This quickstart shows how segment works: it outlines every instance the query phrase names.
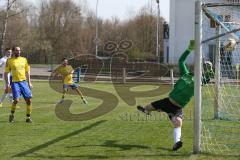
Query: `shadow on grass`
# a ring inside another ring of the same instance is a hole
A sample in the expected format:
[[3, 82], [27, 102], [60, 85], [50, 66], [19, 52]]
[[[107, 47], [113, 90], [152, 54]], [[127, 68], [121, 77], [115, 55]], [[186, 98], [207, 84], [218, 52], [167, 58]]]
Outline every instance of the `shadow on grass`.
[[206, 154], [198, 154], [186, 153], [172, 152], [170, 153], [150, 153], [146, 154], [142, 153], [138, 154], [133, 154], [123, 153], [120, 155], [107, 155], [106, 153], [104, 154], [93, 154], [73, 155], [59, 155], [61, 154], [55, 155], [46, 155], [35, 153], [32, 155], [27, 156], [25, 157], [31, 158], [50, 159], [137, 159], [162, 159], [197, 159], [201, 160], [210, 159], [214, 160], [223, 159], [234, 159], [238, 160], [239, 158], [239, 156], [235, 155], [226, 155]]
[[109, 157], [106, 153], [106, 155], [93, 155], [95, 154], [87, 155], [56, 155], [50, 156], [39, 154], [34, 154], [34, 156], [26, 156], [28, 157], [46, 159], [66, 159], [64, 158], [73, 159], [114, 159], [133, 159], [148, 158], [155, 159], [164, 158], [168, 158], [173, 159], [171, 158], [177, 159], [182, 158], [186, 159], [190, 158], [191, 154], [178, 154], [174, 153], [170, 154], [139, 154], [133, 155], [135, 154], [128, 155], [123, 153], [122, 155], [109, 155]]
[[97, 122], [96, 122], [90, 125], [75, 131], [70, 133], [56, 138], [43, 144], [37, 146], [28, 150], [17, 154], [11, 157], [24, 157], [35, 152], [45, 148], [58, 142], [68, 138], [76, 135], [82, 132], [86, 131], [103, 123], [107, 121], [106, 120], [102, 120]]
[[235, 158], [240, 159], [240, 154], [238, 153], [234, 154], [226, 153], [217, 153], [219, 154], [215, 153], [210, 153], [204, 152], [198, 155], [200, 155], [206, 157], [210, 157], [211, 159], [211, 157], [215, 158], [224, 159], [230, 159]]
[[68, 147], [67, 148], [85, 147], [106, 147], [113, 148], [117, 148], [121, 151], [123, 151], [130, 150], [134, 148], [139, 149], [151, 149], [148, 147], [143, 145], [139, 145], [123, 144], [117, 144], [117, 141], [113, 140], [106, 140], [103, 144], [97, 145], [80, 145]]
[[96, 159], [94, 160], [99, 159], [106, 159], [110, 158], [109, 156], [99, 155], [79, 155], [81, 156], [75, 155], [77, 156], [71, 155], [64, 155], [60, 156], [58, 155], [54, 156], [50, 156], [39, 154], [34, 154], [34, 156], [27, 156], [25, 157], [32, 158], [37, 158], [35, 157], [42, 159], [64, 159], [62, 158], [66, 159], [64, 158], [73, 159]]
[[[46, 147], [51, 144], [52, 144], [52, 141], [49, 142], [39, 146], [33, 148], [27, 151], [18, 154], [13, 157], [28, 157], [46, 159], [62, 159], [66, 158], [75, 159], [110, 159], [114, 158], [118, 159], [130, 159], [149, 158], [153, 159], [162, 158], [188, 158], [193, 154], [189, 153], [168, 152], [166, 153], [148, 153], [144, 154], [143, 152], [139, 154], [132, 154], [128, 153], [129, 150], [136, 149], [146, 149], [150, 151], [151, 149], [150, 147], [143, 145], [122, 144], [118, 144], [116, 140], [106, 140], [105, 142], [99, 145], [81, 145], [66, 147], [71, 149], [85, 147], [89, 147], [89, 148], [93, 147], [116, 148], [120, 150], [118, 151], [124, 151], [120, 153], [122, 154], [111, 155], [113, 154], [109, 155], [107, 153], [91, 154], [73, 155], [63, 154], [60, 153], [56, 155], [47, 155], [35, 153], [34, 152]], [[156, 148], [158, 149], [167, 151], [171, 151], [171, 149], [160, 147]], [[57, 142], [56, 139], [54, 143]], [[73, 134], [70, 135], [73, 136]], [[92, 126], [87, 126], [90, 127]]]
[[172, 149], [163, 147], [158, 147], [157, 149], [163, 150], [166, 151], [172, 151]]

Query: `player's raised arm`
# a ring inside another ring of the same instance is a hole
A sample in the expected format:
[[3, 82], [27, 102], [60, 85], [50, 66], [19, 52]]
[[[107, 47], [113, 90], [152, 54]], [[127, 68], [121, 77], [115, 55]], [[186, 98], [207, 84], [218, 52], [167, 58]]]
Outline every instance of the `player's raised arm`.
[[179, 66], [180, 74], [183, 75], [189, 73], [189, 71], [185, 63], [185, 61], [187, 57], [191, 52], [194, 48], [195, 44], [194, 40], [191, 40], [188, 47], [180, 57], [179, 60]]

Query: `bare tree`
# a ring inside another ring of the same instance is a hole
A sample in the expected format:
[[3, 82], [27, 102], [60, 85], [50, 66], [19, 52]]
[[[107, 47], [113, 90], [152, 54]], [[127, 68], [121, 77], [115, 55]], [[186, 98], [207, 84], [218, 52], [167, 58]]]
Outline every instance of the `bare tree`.
[[[38, 20], [39, 27], [38, 25], [40, 35], [39, 39], [43, 42], [42, 45], [47, 44], [44, 42], [48, 41], [50, 43], [46, 43], [51, 46], [52, 50], [60, 57], [62, 55], [67, 54], [67, 55], [74, 50], [79, 50], [81, 47], [81, 31], [82, 25], [81, 8], [76, 5], [72, 0], [51, 0], [48, 2], [44, 1], [41, 3], [39, 21]], [[47, 49], [46, 52], [50, 52]]]
[[[89, 9], [79, 1], [78, 2], [71, 0], [42, 0], [37, 8], [26, 11], [27, 5], [23, 0], [5, 0], [7, 8], [0, 11], [0, 17], [2, 20], [0, 21], [2, 33], [0, 41], [1, 49], [2, 51], [5, 44], [9, 46], [17, 44], [21, 45], [25, 52], [24, 56], [28, 56], [30, 61], [34, 63], [48, 63], [48, 55], [55, 55], [60, 58], [64, 56], [74, 56], [75, 54], [84, 53], [95, 54], [95, 33], [96, 23], [95, 12]], [[128, 51], [131, 58], [142, 58], [143, 60], [149, 58], [156, 59], [155, 55], [156, 51], [156, 25], [157, 15], [150, 6], [145, 6], [135, 14], [131, 14], [126, 20], [122, 21], [117, 17], [105, 20], [98, 18], [98, 26], [100, 43], [98, 51], [105, 55], [104, 44], [109, 41], [117, 41], [127, 39], [132, 40], [133, 44], [132, 50]], [[162, 27], [160, 27], [160, 43], [162, 43]], [[160, 26], [162, 26], [163, 18], [160, 21]]]
[[9, 15], [9, 11], [11, 8], [11, 7], [16, 0], [13, 0], [11, 3], [10, 0], [7, 0], [7, 4], [6, 8], [5, 15], [3, 22], [4, 22], [3, 29], [0, 42], [0, 51], [2, 54], [3, 56], [3, 50], [5, 38], [6, 33], [7, 29]]
[[3, 26], [2, 33], [0, 41], [0, 52], [3, 54], [5, 39], [7, 31], [9, 18], [12, 17], [16, 16], [24, 12], [24, 9], [17, 12], [13, 12], [12, 14], [10, 13], [11, 9], [17, 0], [6, 0], [6, 5], [5, 14], [3, 20]]

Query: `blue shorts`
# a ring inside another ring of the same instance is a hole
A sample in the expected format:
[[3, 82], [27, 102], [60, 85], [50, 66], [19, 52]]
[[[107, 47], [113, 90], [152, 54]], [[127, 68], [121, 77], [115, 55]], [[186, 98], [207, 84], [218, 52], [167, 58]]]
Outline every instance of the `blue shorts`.
[[69, 88], [75, 89], [78, 88], [78, 85], [74, 83], [72, 84], [65, 84], [63, 85], [63, 89], [65, 89], [65, 90]]
[[12, 82], [11, 85], [12, 89], [13, 99], [17, 99], [21, 97], [21, 94], [25, 99], [28, 98], [26, 99], [31, 98], [32, 98], [31, 90], [30, 89], [28, 85], [27, 81], [22, 81], [20, 82]]
[[10, 75], [10, 86], [12, 83], [12, 75]]

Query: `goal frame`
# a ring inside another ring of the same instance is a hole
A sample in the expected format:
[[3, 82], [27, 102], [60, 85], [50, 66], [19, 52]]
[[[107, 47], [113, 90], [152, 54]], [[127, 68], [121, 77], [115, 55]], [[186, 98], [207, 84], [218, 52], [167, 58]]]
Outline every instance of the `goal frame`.
[[215, 21], [217, 25], [216, 30], [216, 35], [208, 39], [204, 40], [202, 36], [203, 30], [202, 26], [203, 22], [203, 12], [204, 14], [203, 6], [211, 7], [232, 6], [240, 6], [240, 4], [230, 3], [209, 3], [203, 4], [201, 0], [197, 0], [195, 3], [195, 44], [196, 44], [195, 48], [195, 52], [194, 65], [195, 63], [194, 72], [195, 77], [194, 92], [195, 97], [194, 118], [194, 130], [193, 149], [193, 153], [197, 154], [201, 152], [201, 141], [202, 121], [201, 117], [202, 105], [202, 58], [203, 57], [202, 48], [203, 43], [205, 43], [211, 40], [216, 40], [216, 54], [214, 58], [215, 60], [215, 88], [216, 96], [214, 104], [214, 119], [218, 119], [219, 118], [219, 114], [220, 98], [220, 80], [221, 76], [220, 71], [220, 49], [221, 45], [220, 38], [229, 34], [233, 34], [235, 32], [240, 31], [240, 28], [225, 32], [226, 33], [221, 33], [221, 27], [223, 27], [222, 24], [217, 21]]

